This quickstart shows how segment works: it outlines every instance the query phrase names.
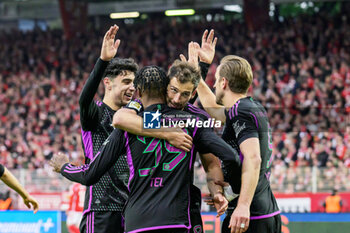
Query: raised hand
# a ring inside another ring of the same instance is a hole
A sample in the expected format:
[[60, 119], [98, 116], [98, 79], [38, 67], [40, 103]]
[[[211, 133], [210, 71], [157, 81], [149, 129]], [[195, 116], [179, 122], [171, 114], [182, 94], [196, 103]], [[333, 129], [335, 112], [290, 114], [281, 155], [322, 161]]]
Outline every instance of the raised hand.
[[60, 173], [61, 171], [62, 166], [66, 163], [69, 163], [69, 159], [67, 155], [61, 152], [58, 153], [53, 155], [53, 156], [49, 162], [49, 164], [52, 168], [53, 166], [53, 171]]
[[203, 33], [201, 46], [198, 52], [199, 52], [199, 55], [200, 61], [209, 64], [211, 64], [214, 58], [215, 54], [215, 48], [217, 41], [217, 37], [215, 37], [214, 39], [214, 31], [212, 28], [208, 36], [208, 30], [204, 30], [206, 31]]
[[182, 54], [180, 56], [181, 61], [186, 61], [192, 64], [196, 67], [198, 67], [198, 55], [200, 47], [198, 43], [194, 42], [190, 42], [188, 45], [188, 55], [189, 57], [187, 61], [186, 57]]
[[116, 34], [119, 29], [120, 28], [116, 25], [112, 26], [111, 26], [109, 30], [106, 33], [104, 37], [102, 45], [100, 58], [104, 61], [109, 61], [113, 59], [117, 53], [118, 48], [120, 44], [120, 39], [118, 39], [115, 41], [114, 42]]

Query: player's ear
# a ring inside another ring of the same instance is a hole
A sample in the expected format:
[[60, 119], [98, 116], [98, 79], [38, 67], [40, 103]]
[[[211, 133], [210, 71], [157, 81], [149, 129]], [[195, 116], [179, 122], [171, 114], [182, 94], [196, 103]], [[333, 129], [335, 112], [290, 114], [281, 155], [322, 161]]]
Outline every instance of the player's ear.
[[137, 88], [134, 93], [134, 98], [137, 99], [141, 98], [141, 94], [139, 89]]
[[139, 97], [137, 98], [142, 98], [142, 91], [139, 89], [137, 90], [138, 94]]
[[112, 89], [111, 80], [107, 77], [106, 76], [103, 80], [103, 82], [105, 86], [105, 87], [107, 90], [111, 90]]
[[221, 81], [222, 88], [223, 90], [227, 88], [229, 86], [229, 82], [227, 78], [223, 77], [222, 78], [222, 83]]

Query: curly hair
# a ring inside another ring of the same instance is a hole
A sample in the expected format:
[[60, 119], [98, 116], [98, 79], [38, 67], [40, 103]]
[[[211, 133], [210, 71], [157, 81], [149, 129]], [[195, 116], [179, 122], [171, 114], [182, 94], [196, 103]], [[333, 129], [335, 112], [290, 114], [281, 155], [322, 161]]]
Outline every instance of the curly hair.
[[166, 92], [167, 87], [169, 83], [169, 79], [165, 71], [161, 68], [157, 66], [145, 66], [137, 72], [136, 76], [134, 80], [134, 84], [135, 88], [140, 90], [141, 94], [142, 93], [146, 91], [148, 92], [148, 96], [152, 98], [156, 98], [160, 97], [165, 98]]

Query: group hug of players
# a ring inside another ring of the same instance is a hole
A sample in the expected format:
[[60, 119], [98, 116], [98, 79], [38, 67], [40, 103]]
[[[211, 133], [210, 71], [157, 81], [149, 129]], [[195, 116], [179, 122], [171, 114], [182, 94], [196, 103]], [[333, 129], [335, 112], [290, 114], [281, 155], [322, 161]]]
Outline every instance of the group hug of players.
[[[204, 231], [200, 212], [201, 204], [201, 192], [193, 183], [193, 167], [197, 151], [206, 172], [209, 190], [212, 198], [211, 204], [215, 206], [219, 216], [226, 212], [226, 217], [222, 225], [222, 232], [240, 232], [281, 233], [281, 223], [280, 214], [269, 184], [270, 166], [272, 162], [272, 138], [266, 112], [262, 105], [246, 94], [252, 83], [253, 76], [251, 67], [245, 59], [234, 55], [224, 56], [216, 70], [215, 95], [204, 81], [215, 54], [216, 39], [213, 30], [204, 32], [201, 44], [190, 42], [188, 46], [188, 59], [183, 55], [171, 65], [167, 73], [157, 66], [146, 66], [139, 70], [133, 59], [115, 58], [121, 40], [115, 38], [119, 28], [115, 24], [105, 34], [102, 45], [101, 54], [82, 91], [79, 101], [85, 160], [84, 166], [76, 166], [70, 163], [68, 156], [62, 153], [55, 154], [49, 163], [54, 170], [70, 180], [87, 186], [85, 198], [83, 216], [79, 228], [81, 233], [110, 232], [138, 232], [199, 233]], [[205, 121], [210, 117], [223, 122], [225, 126], [222, 138], [218, 137], [211, 128], [202, 128], [195, 126], [182, 129], [178, 128], [143, 129], [143, 112], [150, 112], [167, 116], [185, 116], [200, 121]], [[104, 100], [95, 102], [94, 97], [102, 79], [105, 87]], [[198, 96], [206, 112], [191, 104]]]

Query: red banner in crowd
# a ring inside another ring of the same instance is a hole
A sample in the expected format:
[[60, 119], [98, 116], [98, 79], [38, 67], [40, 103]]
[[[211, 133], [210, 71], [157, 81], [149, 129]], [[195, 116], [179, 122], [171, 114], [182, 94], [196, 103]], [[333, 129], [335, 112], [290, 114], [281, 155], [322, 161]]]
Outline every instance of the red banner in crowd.
[[[291, 212], [324, 212], [323, 204], [326, 198], [331, 193], [298, 193], [290, 194], [274, 193], [281, 211], [286, 213]], [[350, 192], [339, 193], [343, 203], [342, 212], [350, 212]]]

